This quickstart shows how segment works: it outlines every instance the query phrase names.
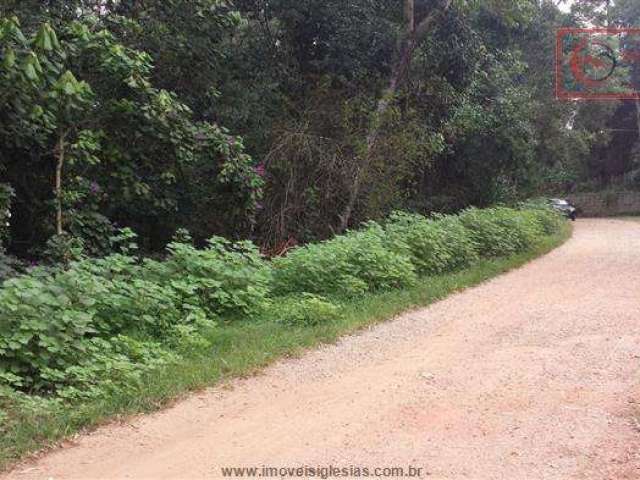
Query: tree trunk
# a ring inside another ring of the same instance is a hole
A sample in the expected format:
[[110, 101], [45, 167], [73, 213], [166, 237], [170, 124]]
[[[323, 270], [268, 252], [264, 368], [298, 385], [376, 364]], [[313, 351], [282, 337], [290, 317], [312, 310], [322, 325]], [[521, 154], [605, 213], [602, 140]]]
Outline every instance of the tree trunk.
[[405, 36], [409, 36], [413, 33], [415, 26], [415, 7], [414, 0], [404, 0], [404, 10], [405, 32]]
[[63, 193], [62, 186], [62, 177], [65, 158], [66, 138], [66, 133], [60, 135], [58, 143], [55, 150], [56, 156], [55, 186], [56, 200], [56, 231], [57, 235], [61, 235], [64, 233], [63, 228], [63, 204], [62, 206], [63, 201], [62, 197]]
[[398, 59], [392, 71], [388, 86], [379, 100], [371, 122], [366, 141], [366, 150], [356, 169], [352, 187], [349, 193], [348, 199], [340, 218], [339, 232], [343, 232], [348, 228], [354, 208], [359, 197], [365, 175], [370, 165], [377, 142], [380, 135], [384, 117], [394, 100], [398, 90], [405, 79], [410, 67], [415, 46], [428, 34], [429, 27], [436, 17], [439, 11], [446, 11], [450, 6], [452, 0], [446, 0], [444, 6], [439, 10], [435, 9], [416, 26], [415, 15], [415, 0], [404, 0], [404, 12], [405, 32], [400, 42]]
[[382, 121], [387, 111], [392, 103], [402, 79], [403, 73], [403, 66], [407, 65], [410, 55], [409, 49], [405, 49], [402, 60], [394, 69], [389, 85], [378, 102], [377, 108], [373, 116], [372, 125], [367, 136], [365, 153], [356, 171], [352, 187], [349, 193], [348, 201], [340, 218], [341, 221], [339, 231], [344, 232], [347, 228], [351, 219], [352, 214], [362, 186], [363, 177], [371, 162], [375, 147], [380, 134]]

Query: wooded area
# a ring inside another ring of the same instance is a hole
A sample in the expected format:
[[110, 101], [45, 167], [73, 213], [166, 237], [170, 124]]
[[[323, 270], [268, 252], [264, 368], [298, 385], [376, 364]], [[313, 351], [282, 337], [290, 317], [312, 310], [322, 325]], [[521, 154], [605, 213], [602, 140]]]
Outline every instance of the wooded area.
[[[199, 244], [213, 235], [253, 240], [272, 252], [332, 235], [397, 210], [451, 213], [472, 205], [482, 207], [548, 192], [602, 188], [613, 183], [636, 189], [640, 184], [637, 108], [636, 102], [559, 102], [554, 97], [555, 31], [560, 26], [601, 25], [638, 25], [640, 6], [632, 0], [574, 2], [572, 13], [564, 13], [551, 0], [233, 0], [68, 0], [2, 0], [0, 32], [0, 209], [3, 213], [3, 237], [7, 253], [27, 261], [59, 261], [84, 255], [107, 255], [117, 228], [129, 227], [138, 234], [145, 252], [159, 252], [180, 229], [187, 229]], [[3, 271], [16, 262], [3, 253]]]
[[[21, 456], [116, 415], [154, 410], [188, 392], [206, 387], [230, 376], [250, 373], [276, 359], [337, 338], [498, 275], [552, 249], [571, 237], [571, 227], [559, 213], [534, 197], [617, 188], [640, 191], [640, 105], [636, 100], [583, 101], [555, 99], [556, 36], [558, 27], [638, 25], [640, 6], [636, 0], [575, 1], [569, 14], [548, 0], [0, 0], [0, 468]], [[630, 71], [640, 80], [640, 61]]]

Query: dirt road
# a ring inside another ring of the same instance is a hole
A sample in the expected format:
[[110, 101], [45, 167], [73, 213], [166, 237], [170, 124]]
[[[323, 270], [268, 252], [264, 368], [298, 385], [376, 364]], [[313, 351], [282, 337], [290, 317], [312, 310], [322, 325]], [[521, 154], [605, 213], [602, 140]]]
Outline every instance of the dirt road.
[[567, 480], [572, 479], [640, 479], [640, 432], [632, 414], [640, 399], [640, 223], [620, 220], [586, 220], [577, 222], [574, 238], [563, 247], [521, 269], [446, 300], [294, 360], [282, 361], [258, 377], [233, 382], [230, 388], [216, 388], [193, 397], [164, 412], [132, 420], [130, 425], [106, 427], [77, 441], [77, 445], [51, 453], [34, 464], [21, 465], [5, 479], [193, 479], [221, 477], [221, 467], [286, 466], [387, 467], [422, 468], [422, 478], [443, 479]]

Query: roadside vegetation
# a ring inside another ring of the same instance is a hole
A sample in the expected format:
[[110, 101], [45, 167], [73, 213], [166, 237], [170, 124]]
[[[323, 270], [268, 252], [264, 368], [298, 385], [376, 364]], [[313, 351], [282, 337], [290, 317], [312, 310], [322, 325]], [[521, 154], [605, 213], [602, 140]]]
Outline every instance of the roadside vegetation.
[[628, 189], [640, 189], [640, 146], [635, 102], [559, 102], [554, 98], [555, 44], [557, 27], [636, 25], [640, 18], [637, 0], [574, 0], [569, 13], [554, 0], [65, 0], [1, 0], [0, 5], [0, 464], [114, 416], [154, 409], [191, 390], [258, 368], [277, 358], [326, 341], [473, 284], [523, 262], [558, 244], [568, 233], [562, 218], [528, 199], [605, 186], [619, 179]]
[[324, 242], [298, 247], [285, 256], [267, 260], [251, 242], [234, 243], [213, 237], [203, 249], [194, 248], [186, 231], [168, 245], [164, 259], [141, 258], [136, 252], [135, 235], [125, 229], [116, 240], [121, 251], [99, 259], [83, 258], [63, 267], [34, 267], [27, 273], [5, 282], [0, 290], [0, 450], [0, 464], [6, 464], [24, 454], [112, 416], [155, 409], [186, 392], [210, 385], [228, 376], [246, 374], [277, 359], [395, 315], [405, 309], [426, 304], [516, 266], [558, 245], [569, 234], [568, 225], [558, 214], [543, 207], [530, 205], [517, 209], [498, 207], [484, 210], [470, 209], [458, 215], [430, 217], [398, 213], [381, 223], [370, 222], [362, 228]]

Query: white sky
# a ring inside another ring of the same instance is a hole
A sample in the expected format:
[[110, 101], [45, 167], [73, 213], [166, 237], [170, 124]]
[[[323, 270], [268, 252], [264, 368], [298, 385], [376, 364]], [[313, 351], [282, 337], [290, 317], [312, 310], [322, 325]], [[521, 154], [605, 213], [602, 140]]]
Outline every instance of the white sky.
[[563, 11], [565, 12], [569, 12], [572, 4], [573, 2], [573, 0], [566, 0], [559, 4], [558, 3], [559, 8]]

